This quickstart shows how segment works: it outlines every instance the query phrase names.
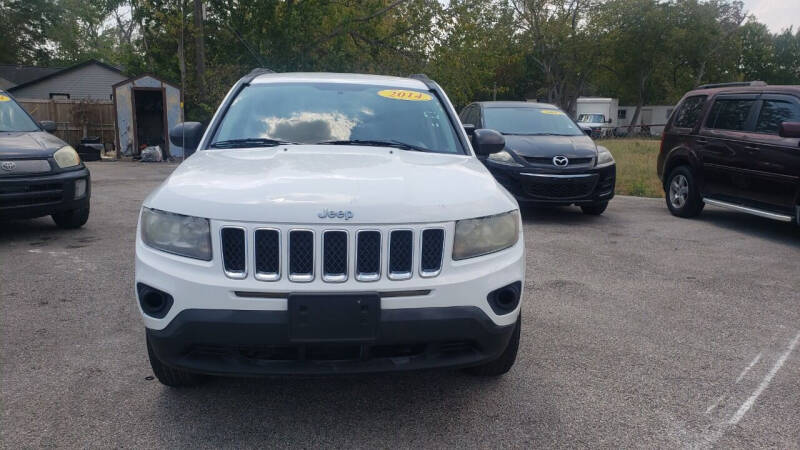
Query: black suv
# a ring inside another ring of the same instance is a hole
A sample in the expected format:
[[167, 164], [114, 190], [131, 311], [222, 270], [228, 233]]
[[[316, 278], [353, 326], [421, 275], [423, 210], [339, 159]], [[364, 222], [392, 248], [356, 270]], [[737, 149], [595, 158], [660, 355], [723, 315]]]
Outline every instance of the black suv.
[[497, 180], [501, 184], [515, 196], [521, 206], [534, 205], [578, 205], [585, 214], [599, 215], [603, 213], [614, 194], [616, 167], [613, 157], [605, 147], [599, 146], [587, 135], [591, 130], [584, 131], [566, 114], [554, 105], [540, 103], [513, 101], [474, 102], [463, 109], [460, 118], [468, 134], [475, 136], [484, 128], [499, 131], [505, 137], [505, 149], [501, 152], [479, 157]]
[[783, 221], [800, 223], [800, 120], [800, 86], [769, 86], [762, 82], [704, 85], [686, 94], [670, 118], [664, 132], [657, 164], [658, 177], [662, 180], [668, 208], [676, 216], [691, 217], [699, 214], [706, 203]]
[[0, 220], [30, 218], [51, 215], [55, 223], [62, 228], [78, 228], [88, 221], [90, 202], [90, 175], [74, 148], [47, 132], [55, 129], [55, 122], [38, 123], [7, 93], [0, 89]]

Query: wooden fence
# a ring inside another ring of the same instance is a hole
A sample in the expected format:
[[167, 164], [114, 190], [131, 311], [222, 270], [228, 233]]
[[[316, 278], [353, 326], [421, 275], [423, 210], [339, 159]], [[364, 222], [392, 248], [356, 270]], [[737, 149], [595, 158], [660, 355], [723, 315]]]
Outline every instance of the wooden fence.
[[57, 128], [54, 134], [71, 145], [76, 147], [84, 136], [98, 136], [109, 150], [115, 141], [115, 130], [114, 103], [110, 101], [80, 100], [50, 100], [28, 99], [17, 99], [18, 103], [32, 115], [37, 121], [48, 120], [56, 122]]

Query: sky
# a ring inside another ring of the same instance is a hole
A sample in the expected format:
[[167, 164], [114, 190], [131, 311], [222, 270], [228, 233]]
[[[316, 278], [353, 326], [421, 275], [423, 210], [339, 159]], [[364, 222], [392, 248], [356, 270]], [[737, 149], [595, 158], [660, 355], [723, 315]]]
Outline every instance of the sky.
[[757, 17], [758, 21], [767, 25], [772, 33], [778, 33], [791, 26], [792, 26], [795, 33], [800, 27], [800, 0], [744, 0], [745, 10]]

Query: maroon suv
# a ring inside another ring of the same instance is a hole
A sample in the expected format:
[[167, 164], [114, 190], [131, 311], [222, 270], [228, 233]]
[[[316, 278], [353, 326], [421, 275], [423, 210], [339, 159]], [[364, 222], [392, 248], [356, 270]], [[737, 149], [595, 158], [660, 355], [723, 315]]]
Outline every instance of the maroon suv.
[[668, 207], [672, 214], [681, 217], [691, 217], [699, 214], [706, 203], [729, 208], [773, 219], [800, 224], [800, 86], [769, 86], [762, 82], [703, 85], [685, 95], [670, 118], [663, 134], [657, 165], [658, 176], [662, 180]]

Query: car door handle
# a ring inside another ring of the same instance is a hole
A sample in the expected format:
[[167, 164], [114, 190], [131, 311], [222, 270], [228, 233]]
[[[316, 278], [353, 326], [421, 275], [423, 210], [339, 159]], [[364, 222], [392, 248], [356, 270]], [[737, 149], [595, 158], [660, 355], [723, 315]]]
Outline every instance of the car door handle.
[[695, 141], [699, 144], [707, 144], [708, 142], [708, 140], [700, 138]]
[[755, 146], [746, 146], [745, 149], [749, 151], [759, 151], [760, 149], [759, 147]]

